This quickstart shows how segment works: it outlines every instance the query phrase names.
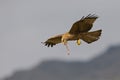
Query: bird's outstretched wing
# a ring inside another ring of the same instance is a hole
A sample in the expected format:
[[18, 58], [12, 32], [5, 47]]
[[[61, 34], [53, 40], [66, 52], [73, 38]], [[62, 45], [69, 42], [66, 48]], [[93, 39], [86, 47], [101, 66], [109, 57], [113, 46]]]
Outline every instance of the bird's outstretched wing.
[[84, 16], [78, 21], [73, 24], [72, 27], [69, 32], [71, 34], [78, 34], [83, 32], [87, 32], [92, 28], [94, 21], [99, 17], [94, 14], [93, 15], [89, 14], [88, 16], [84, 17]]
[[53, 47], [55, 45], [59, 43], [61, 43], [62, 34], [60, 35], [58, 35], [50, 38], [46, 41], [41, 43], [44, 43], [46, 47], [47, 45], [49, 48], [49, 46]]

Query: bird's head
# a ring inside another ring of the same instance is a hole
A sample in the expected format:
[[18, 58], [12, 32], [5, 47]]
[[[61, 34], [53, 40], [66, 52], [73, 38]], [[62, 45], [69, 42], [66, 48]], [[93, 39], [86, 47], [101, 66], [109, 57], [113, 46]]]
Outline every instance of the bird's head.
[[66, 39], [62, 37], [61, 41], [64, 45], [67, 44], [67, 40]]

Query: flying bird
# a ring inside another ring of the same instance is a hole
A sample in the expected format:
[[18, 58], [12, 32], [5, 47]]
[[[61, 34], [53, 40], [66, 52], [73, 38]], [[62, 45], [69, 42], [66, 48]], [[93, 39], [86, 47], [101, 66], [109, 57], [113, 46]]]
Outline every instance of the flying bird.
[[50, 38], [44, 42], [42, 42], [45, 46], [52, 47], [57, 44], [59, 43], [63, 43], [65, 45], [68, 52], [68, 56], [70, 54], [70, 50], [69, 50], [67, 42], [70, 41], [75, 41], [76, 39], [76, 43], [79, 45], [81, 44], [81, 40], [82, 40], [89, 44], [93, 42], [98, 40], [101, 34], [102, 30], [100, 29], [95, 31], [89, 32], [89, 30], [93, 27], [93, 23], [95, 22], [98, 17], [98, 16], [94, 14], [90, 14], [88, 15], [84, 17], [84, 16], [79, 20], [74, 23], [69, 31], [63, 34], [57, 35]]

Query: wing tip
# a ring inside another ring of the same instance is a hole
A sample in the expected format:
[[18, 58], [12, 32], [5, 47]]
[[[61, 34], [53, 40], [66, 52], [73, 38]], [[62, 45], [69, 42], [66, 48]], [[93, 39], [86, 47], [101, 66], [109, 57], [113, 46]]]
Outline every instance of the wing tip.
[[100, 29], [96, 31], [98, 31], [98, 32], [102, 33], [102, 29]]
[[49, 42], [40, 42], [43, 44], [48, 47], [53, 47], [55, 44], [56, 46], [56, 44]]
[[93, 18], [97, 19], [98, 17], [98, 15], [94, 14], [89, 14], [84, 18]]
[[98, 30], [100, 32], [100, 36], [99, 34], [100, 37], [102, 33], [102, 29]]
[[99, 16], [95, 14], [89, 14], [85, 17], [84, 15], [80, 20], [89, 19], [95, 19], [99, 18]]

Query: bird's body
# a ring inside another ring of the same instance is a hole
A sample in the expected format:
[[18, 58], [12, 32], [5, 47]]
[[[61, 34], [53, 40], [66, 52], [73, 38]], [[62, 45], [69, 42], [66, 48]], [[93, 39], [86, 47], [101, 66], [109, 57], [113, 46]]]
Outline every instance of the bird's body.
[[[70, 31], [60, 35], [54, 36], [48, 39], [48, 40], [42, 43], [46, 44], [44, 45], [46, 46], [50, 47], [49, 46], [53, 47], [55, 45], [59, 43], [63, 43], [66, 47], [68, 51], [69, 51], [69, 49], [67, 45], [67, 41], [71, 41], [76, 40], [77, 44], [80, 45], [81, 41], [81, 39], [86, 42], [89, 43], [91, 43], [99, 39], [99, 38], [101, 34], [101, 31], [103, 30], [98, 30], [90, 32], [88, 32], [92, 27], [94, 22], [98, 17], [94, 15], [89, 14], [88, 16], [84, 17], [82, 17], [79, 21], [75, 22], [70, 30]], [[69, 54], [70, 52], [67, 53]]]
[[69, 40], [75, 40], [75, 35], [71, 34], [68, 32], [66, 34], [65, 32], [62, 36], [61, 42], [62, 41], [63, 43], [64, 40], [69, 41], [67, 40], [71, 41]]

